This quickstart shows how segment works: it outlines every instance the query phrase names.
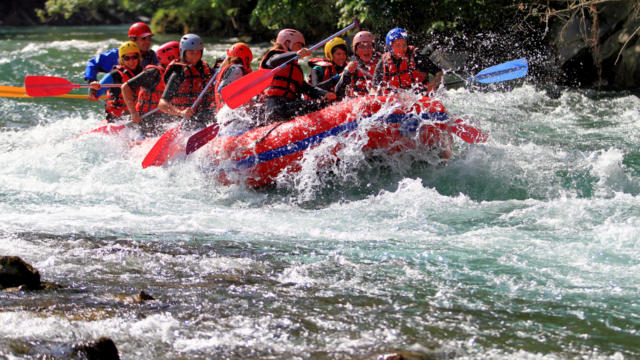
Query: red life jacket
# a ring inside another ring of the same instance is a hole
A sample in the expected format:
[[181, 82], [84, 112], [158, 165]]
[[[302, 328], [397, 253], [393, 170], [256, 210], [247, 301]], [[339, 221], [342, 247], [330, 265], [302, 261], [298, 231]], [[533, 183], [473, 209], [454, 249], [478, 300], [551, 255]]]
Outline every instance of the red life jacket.
[[[292, 61], [278, 71], [277, 71], [270, 84], [261, 94], [265, 97], [283, 97], [289, 99], [293, 99], [298, 98], [301, 91], [304, 80], [304, 74], [301, 67], [296, 61]], [[260, 69], [264, 69], [265, 59], [269, 58], [273, 52], [284, 53], [286, 51], [279, 49], [273, 49], [268, 52], [262, 60], [260, 65]]]
[[159, 72], [160, 76], [160, 81], [156, 85], [154, 89], [149, 89], [145, 87], [141, 87], [139, 90], [136, 105], [136, 111], [141, 115], [146, 113], [158, 107], [158, 105], [165, 88], [165, 82], [164, 78], [165, 70], [163, 67], [156, 65], [147, 65], [144, 70], [155, 69]]
[[[337, 70], [335, 66], [331, 61], [327, 59], [314, 58], [307, 61], [312, 70], [316, 67], [320, 67], [324, 69], [322, 78], [318, 79], [318, 83], [322, 82], [329, 79], [336, 74], [337, 74]], [[311, 83], [312, 79], [311, 72], [308, 78], [308, 82]]]
[[[207, 62], [201, 59], [203, 74], [194, 66], [182, 62], [177, 59], [169, 64], [167, 72], [171, 71], [181, 71], [185, 78], [179, 86], [177, 91], [174, 95], [170, 102], [181, 110], [192, 106], [195, 102], [206, 85], [210, 81], [212, 74]], [[195, 109], [196, 112], [201, 109], [209, 106], [213, 100], [213, 89], [209, 88]]]
[[399, 65], [397, 67], [390, 51], [382, 55], [383, 67], [383, 82], [389, 88], [400, 88], [404, 89], [411, 88], [413, 84], [422, 84], [427, 78], [419, 71], [418, 71], [416, 66], [413, 46], [409, 46], [406, 54], [402, 59]]
[[[128, 110], [121, 91], [117, 91], [117, 95], [110, 87], [107, 91], [108, 98], [106, 104], [106, 112], [116, 117], [128, 113]], [[113, 69], [117, 71], [120, 75], [122, 79], [122, 83], [126, 82], [137, 74], [131, 70], [121, 65], [115, 65]], [[116, 88], [119, 90], [121, 88]]]
[[227, 64], [220, 68], [217, 74], [214, 82], [215, 90], [215, 97], [216, 113], [220, 111], [220, 110], [224, 105], [224, 100], [222, 97], [218, 88], [222, 80], [224, 73], [230, 66], [235, 64]]
[[[351, 77], [351, 96], [365, 96], [368, 94], [371, 87], [372, 78], [375, 72], [375, 69], [379, 60], [380, 54], [376, 52], [373, 55], [369, 63], [365, 64], [361, 59], [357, 58], [358, 66], [355, 72]], [[365, 74], [361, 69], [366, 70], [369, 75]]]

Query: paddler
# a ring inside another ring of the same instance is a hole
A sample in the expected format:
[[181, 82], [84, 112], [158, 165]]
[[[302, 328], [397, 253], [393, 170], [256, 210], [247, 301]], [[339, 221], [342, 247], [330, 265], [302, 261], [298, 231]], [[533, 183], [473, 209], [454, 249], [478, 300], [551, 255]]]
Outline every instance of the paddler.
[[107, 88], [102, 88], [101, 85], [110, 84], [123, 84], [141, 72], [140, 51], [137, 45], [133, 42], [127, 41], [118, 48], [119, 54], [119, 64], [115, 66], [112, 71], [102, 78], [100, 82], [94, 81], [90, 83], [89, 99], [95, 101], [106, 91], [108, 96], [105, 110], [107, 114], [105, 119], [109, 122], [114, 122], [118, 120], [122, 120], [129, 112], [119, 87]]
[[346, 42], [341, 37], [336, 37], [325, 44], [324, 49], [325, 59], [312, 59], [308, 60], [308, 65], [313, 68], [310, 73], [309, 81], [312, 86], [317, 86], [328, 91], [334, 91], [335, 86], [338, 82], [339, 76], [344, 70], [348, 54], [348, 50]]
[[[169, 41], [158, 48], [156, 52], [160, 65], [148, 64], [142, 72], [126, 82], [121, 87], [123, 98], [126, 104], [131, 117], [131, 121], [136, 124], [140, 124], [142, 132], [146, 135], [156, 135], [160, 129], [159, 125], [170, 121], [171, 117], [159, 111], [147, 116], [144, 120], [140, 117], [157, 108], [162, 94], [165, 88], [165, 75], [167, 66], [173, 61], [180, 57], [179, 43], [176, 41]], [[138, 92], [137, 101], [136, 100], [136, 91]]]
[[366, 96], [369, 92], [371, 88], [371, 83], [376, 67], [381, 56], [379, 52], [375, 51], [375, 37], [370, 31], [360, 31], [354, 37], [352, 43], [352, 48], [354, 55], [354, 59], [348, 63], [340, 78], [336, 87], [336, 94], [338, 98], [342, 98], [346, 95], [351, 97], [360, 96]]
[[213, 71], [206, 61], [202, 59], [204, 44], [200, 37], [195, 34], [185, 34], [180, 41], [180, 58], [173, 61], [169, 64], [165, 77], [166, 81], [166, 86], [159, 103], [160, 111], [186, 119], [190, 120], [187, 125], [193, 128], [204, 127], [207, 123], [215, 120], [215, 108], [211, 105], [214, 101], [214, 86], [209, 87], [194, 110], [192, 107], [213, 76]]
[[[268, 122], [283, 121], [318, 110], [325, 106], [323, 101], [336, 99], [335, 93], [326, 91], [317, 87], [312, 86], [304, 81], [304, 75], [302, 69], [296, 60], [290, 62], [276, 73], [268, 87], [262, 93], [262, 98], [264, 103], [265, 119]], [[274, 69], [295, 57], [303, 58], [311, 55], [311, 51], [305, 47], [305, 40], [302, 33], [294, 29], [283, 29], [278, 34], [273, 46], [265, 55], [260, 64], [260, 69]], [[302, 94], [308, 95], [311, 99], [301, 99]]]
[[244, 43], [239, 42], [234, 44], [226, 51], [227, 55], [224, 61], [220, 66], [215, 82], [215, 94], [216, 112], [219, 112], [224, 105], [224, 101], [220, 93], [223, 88], [238, 79], [247, 74], [252, 72], [251, 63], [253, 59], [253, 55], [251, 49]]
[[[151, 48], [151, 41], [153, 34], [149, 26], [142, 22], [137, 22], [130, 26], [128, 33], [129, 39], [137, 45], [140, 50], [141, 56], [141, 62], [143, 69], [146, 65], [153, 64], [157, 64], [158, 62], [155, 52]], [[85, 82], [90, 83], [97, 80], [97, 74], [100, 72], [109, 73], [115, 65], [119, 65], [119, 53], [118, 48], [113, 48], [96, 56], [96, 57], [89, 60], [85, 69], [84, 74]]]
[[[395, 89], [406, 89], [415, 88], [421, 92], [428, 93], [435, 90], [441, 81], [443, 73], [441, 69], [430, 60], [429, 57], [420, 52], [414, 46], [408, 46], [407, 41], [408, 36], [406, 31], [401, 28], [394, 28], [387, 33], [386, 38], [386, 42], [387, 52], [383, 54], [382, 58], [376, 67], [372, 82], [373, 87], [380, 89], [384, 92], [392, 91]], [[434, 76], [430, 83], [428, 80], [429, 74], [433, 74]]]

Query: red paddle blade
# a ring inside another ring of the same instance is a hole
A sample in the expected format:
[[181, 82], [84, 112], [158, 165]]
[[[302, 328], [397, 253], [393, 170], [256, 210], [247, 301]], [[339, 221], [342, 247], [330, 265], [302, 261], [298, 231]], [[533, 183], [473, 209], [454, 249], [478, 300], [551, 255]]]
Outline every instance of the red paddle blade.
[[187, 142], [186, 149], [186, 154], [188, 155], [194, 152], [216, 137], [218, 133], [219, 129], [218, 124], [213, 124], [196, 133], [189, 138]]
[[472, 144], [483, 143], [488, 140], [488, 134], [484, 133], [479, 129], [464, 123], [462, 119], [457, 119], [450, 127], [453, 133], [458, 136], [464, 141]]
[[248, 101], [256, 95], [263, 91], [271, 82], [273, 77], [275, 74], [274, 69], [259, 69], [248, 74], [226, 86], [221, 90], [221, 94], [225, 102], [230, 108], [234, 109]]
[[165, 132], [154, 145], [142, 162], [142, 167], [146, 168], [150, 166], [161, 166], [167, 161], [178, 155], [184, 148], [180, 141], [182, 133], [181, 128], [183, 124], [182, 121], [179, 125]]
[[24, 83], [26, 92], [29, 96], [36, 97], [54, 96], [66, 94], [74, 88], [74, 85], [65, 78], [48, 76], [40, 76], [30, 75], [25, 77]]
[[116, 134], [123, 130], [126, 126], [126, 124], [122, 124], [118, 125], [107, 125], [99, 127], [90, 131], [90, 133], [112, 134]]

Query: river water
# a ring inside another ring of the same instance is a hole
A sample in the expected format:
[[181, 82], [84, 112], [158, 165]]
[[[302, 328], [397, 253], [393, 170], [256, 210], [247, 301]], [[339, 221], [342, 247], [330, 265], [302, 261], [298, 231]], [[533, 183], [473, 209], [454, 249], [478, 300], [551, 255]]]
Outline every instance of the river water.
[[[18, 359], [65, 354], [69, 345], [107, 336], [114, 340], [123, 359], [269, 358], [274, 359], [362, 359], [402, 351], [426, 358], [547, 359], [570, 358], [613, 359], [640, 358], [640, 100], [632, 95], [561, 90], [552, 97], [529, 82], [508, 91], [461, 89], [444, 91], [437, 96], [452, 114], [463, 117], [491, 135], [487, 144], [470, 145], [456, 139], [454, 158], [444, 166], [398, 158], [391, 162], [366, 160], [336, 167], [331, 175], [304, 171], [267, 190], [253, 190], [240, 185], [223, 186], [210, 179], [197, 156], [169, 166], [142, 169], [139, 163], [151, 146], [130, 148], [126, 139], [96, 135], [76, 137], [100, 123], [104, 104], [75, 99], [47, 98], [28, 99], [0, 98], [0, 255], [18, 255], [40, 271], [43, 280], [63, 285], [62, 290], [0, 292], [0, 358]], [[127, 29], [122, 27], [0, 29], [0, 85], [21, 86], [25, 74], [61, 76], [80, 84], [86, 60], [123, 40]], [[229, 43], [205, 39], [205, 59], [221, 56]], [[156, 300], [139, 303], [130, 300], [142, 289]], [[253, 53], [261, 54], [268, 44], [257, 44]], [[155, 37], [155, 46], [174, 37]]]

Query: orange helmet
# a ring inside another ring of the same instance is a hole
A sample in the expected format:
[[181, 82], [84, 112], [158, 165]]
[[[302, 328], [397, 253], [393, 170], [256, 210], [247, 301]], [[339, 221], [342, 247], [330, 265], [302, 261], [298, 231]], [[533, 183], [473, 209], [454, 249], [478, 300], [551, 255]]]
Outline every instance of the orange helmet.
[[137, 22], [132, 25], [129, 29], [128, 35], [130, 38], [133, 37], [140, 38], [148, 36], [153, 36], [153, 34], [149, 26], [146, 24], [142, 22]]
[[156, 50], [157, 57], [161, 65], [167, 66], [173, 59], [178, 59], [180, 55], [179, 44], [177, 41], [169, 41], [158, 48], [157, 52]]
[[301, 32], [294, 29], [290, 29], [282, 29], [278, 34], [276, 39], [276, 43], [286, 47], [285, 42], [290, 40], [290, 45], [288, 49], [290, 49], [292, 45], [297, 42], [301, 42], [304, 48], [305, 43], [305, 39]]
[[253, 55], [251, 49], [244, 43], [240, 42], [232, 45], [227, 51], [227, 56], [232, 57], [237, 57], [241, 59], [245, 68], [249, 71], [251, 71], [251, 62], [253, 59]]
[[355, 52], [357, 45], [358, 44], [364, 42], [370, 42], [373, 44], [375, 39], [372, 33], [368, 31], [359, 31], [354, 37], [352, 43], [352, 50]]

